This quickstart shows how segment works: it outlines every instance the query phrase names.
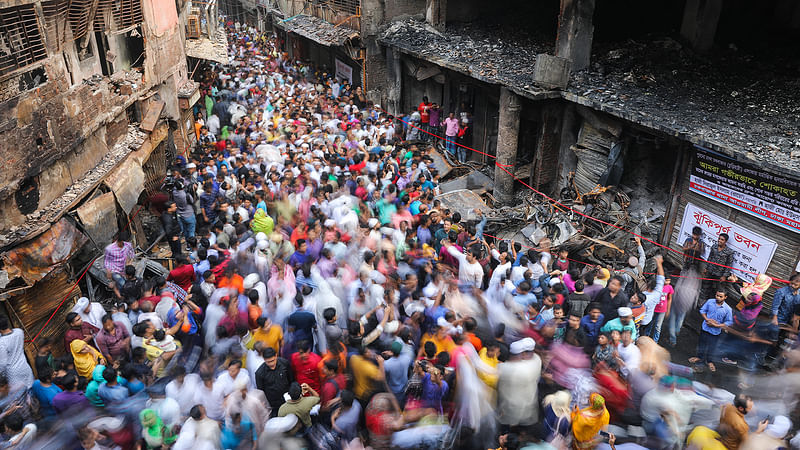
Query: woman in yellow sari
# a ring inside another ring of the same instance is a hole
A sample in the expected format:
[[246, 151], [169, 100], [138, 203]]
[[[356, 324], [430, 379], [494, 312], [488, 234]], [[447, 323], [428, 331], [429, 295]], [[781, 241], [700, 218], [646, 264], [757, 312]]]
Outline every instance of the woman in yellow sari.
[[93, 369], [99, 364], [105, 364], [105, 361], [100, 352], [84, 341], [77, 338], [70, 343], [70, 348], [74, 363], [77, 374], [91, 380]]
[[580, 410], [576, 405], [572, 412], [572, 429], [574, 438], [573, 442], [575, 449], [589, 449], [593, 448], [600, 442], [598, 433], [609, 425], [610, 415], [605, 406], [605, 400], [600, 394], [594, 393], [591, 394], [588, 407]]

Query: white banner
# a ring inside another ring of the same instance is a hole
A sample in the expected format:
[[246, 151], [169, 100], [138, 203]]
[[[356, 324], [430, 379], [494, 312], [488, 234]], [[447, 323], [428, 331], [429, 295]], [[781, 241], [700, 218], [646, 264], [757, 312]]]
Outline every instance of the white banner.
[[753, 281], [756, 275], [746, 272], [765, 273], [777, 248], [777, 243], [727, 220], [701, 209], [695, 205], [687, 203], [680, 229], [678, 245], [682, 246], [686, 239], [691, 238], [692, 227], [699, 226], [703, 231], [702, 238], [705, 244], [705, 251], [702, 257], [707, 258], [712, 246], [716, 246], [719, 234], [726, 233], [729, 237], [727, 244], [734, 254], [732, 267], [747, 271], [732, 270], [732, 273], [742, 280]]
[[351, 84], [353, 83], [352, 78], [352, 67], [351, 67], [339, 59], [335, 57], [335, 77], [340, 80], [346, 79]]

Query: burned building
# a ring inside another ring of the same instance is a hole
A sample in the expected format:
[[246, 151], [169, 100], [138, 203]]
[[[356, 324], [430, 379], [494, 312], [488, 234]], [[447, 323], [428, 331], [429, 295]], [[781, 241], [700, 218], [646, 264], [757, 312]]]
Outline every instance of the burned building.
[[[0, 155], [4, 165], [0, 182], [0, 308], [27, 337], [59, 335], [72, 298], [81, 292], [73, 286], [90, 259], [98, 254], [117, 231], [131, 222], [135, 245], [140, 245], [134, 213], [144, 189], [157, 185], [165, 170], [168, 156], [174, 154], [173, 132], [180, 117], [179, 94], [187, 92], [187, 64], [184, 50], [185, 30], [174, 1], [161, 0], [86, 1], [40, 0], [0, 3]], [[51, 318], [49, 328], [42, 327]]]
[[473, 130], [473, 148], [485, 153], [467, 152], [493, 174], [495, 204], [519, 204], [519, 193], [534, 190], [558, 199], [564, 191], [578, 197], [614, 186], [629, 200], [624, 225], [673, 250], [665, 255], [675, 266], [681, 266], [681, 244], [693, 226], [701, 226], [709, 245], [724, 231], [730, 237], [740, 278], [748, 279], [761, 272], [785, 279], [795, 271], [800, 255], [800, 137], [800, 97], [796, 88], [800, 63], [794, 43], [800, 33], [800, 6], [795, 2], [776, 0], [755, 4], [731, 0], [631, 4], [599, 0], [568, 0], [541, 2], [500, 1], [487, 4], [474, 1], [454, 2], [428, 0], [424, 16], [409, 16], [382, 24], [377, 41], [386, 52], [386, 82], [377, 97], [395, 114], [411, 113], [425, 94], [445, 111], [469, 115]]

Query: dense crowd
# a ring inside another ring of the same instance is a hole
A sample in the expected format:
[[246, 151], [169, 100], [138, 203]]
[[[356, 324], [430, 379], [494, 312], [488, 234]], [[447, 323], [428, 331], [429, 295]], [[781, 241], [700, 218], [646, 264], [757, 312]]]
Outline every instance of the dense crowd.
[[[33, 371], [25, 356], [23, 332], [0, 316], [0, 448], [78, 448], [89, 449], [402, 448], [516, 449], [617, 448], [773, 449], [790, 447], [792, 411], [756, 410], [747, 390], [770, 353], [790, 373], [800, 361], [773, 345], [784, 337], [794, 346], [800, 300], [800, 275], [775, 292], [772, 311], [763, 311], [762, 297], [773, 281], [764, 274], [745, 284], [732, 275], [725, 234], [704, 263], [699, 231], [684, 244], [685, 264], [680, 273], [669, 273], [658, 251], [648, 256], [637, 237], [636, 252], [620, 270], [579, 263], [566, 251], [543, 243], [536, 249], [485, 236], [483, 213], [447, 210], [437, 200], [439, 176], [432, 158], [438, 139], [458, 160], [468, 160], [472, 118], [466, 106], [450, 113], [425, 100], [401, 121], [367, 100], [361, 88], [288, 57], [275, 37], [228, 22], [230, 62], [201, 71], [202, 98], [196, 109], [196, 149], [173, 162], [161, 196], [151, 199], [150, 209], [159, 213], [175, 265], [168, 276], [142, 279], [133, 262], [138, 258], [124, 230], [105, 249], [104, 264], [114, 296], [113, 308], [81, 298], [66, 318], [64, 342], [39, 338]], [[686, 365], [675, 364], [660, 343], [674, 348], [686, 316], [696, 311], [703, 317], [697, 353]], [[736, 393], [696, 380], [697, 372], [716, 374], [718, 364], [743, 373]]]

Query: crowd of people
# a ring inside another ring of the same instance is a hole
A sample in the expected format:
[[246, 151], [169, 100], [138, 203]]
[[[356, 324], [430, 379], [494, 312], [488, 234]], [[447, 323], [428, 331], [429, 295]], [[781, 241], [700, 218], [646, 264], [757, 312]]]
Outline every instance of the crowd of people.
[[[713, 261], [699, 265], [699, 232], [685, 243], [686, 263], [681, 273], [669, 273], [658, 251], [648, 256], [637, 237], [636, 253], [620, 271], [573, 261], [567, 251], [542, 244], [537, 250], [483, 235], [486, 220], [478, 210], [473, 221], [437, 202], [439, 176], [431, 158], [434, 142], [417, 142], [420, 130], [445, 136], [445, 147], [463, 161], [470, 133], [471, 115], [452, 112], [442, 121], [439, 107], [426, 100], [402, 122], [368, 101], [360, 88], [287, 57], [276, 37], [228, 22], [230, 64], [213, 66], [201, 74], [203, 97], [196, 110], [197, 148], [177, 158], [164, 185], [164, 200], [157, 206], [175, 265], [168, 276], [142, 280], [134, 264], [137, 256], [124, 229], [105, 250], [104, 263], [115, 299], [111, 307], [81, 298], [66, 317], [64, 340], [38, 339], [33, 369], [25, 357], [23, 332], [0, 316], [0, 448], [44, 448], [122, 449], [371, 448], [547, 449], [630, 448], [757, 449], [800, 448], [789, 409], [777, 412], [754, 408], [745, 377], [735, 393], [693, 378], [700, 371], [716, 374], [720, 363], [753, 374], [774, 347], [764, 333], [797, 329], [800, 275], [775, 292], [772, 315], [762, 311], [762, 297], [773, 281], [765, 274], [732, 290], [717, 282], [700, 285], [702, 277], [733, 284], [738, 279]], [[698, 308], [703, 321], [696, 355], [686, 366], [674, 363], [665, 347], [675, 347], [685, 316]], [[721, 236], [714, 257], [725, 262], [727, 236]], [[800, 359], [780, 355], [788, 372], [800, 364]]]

